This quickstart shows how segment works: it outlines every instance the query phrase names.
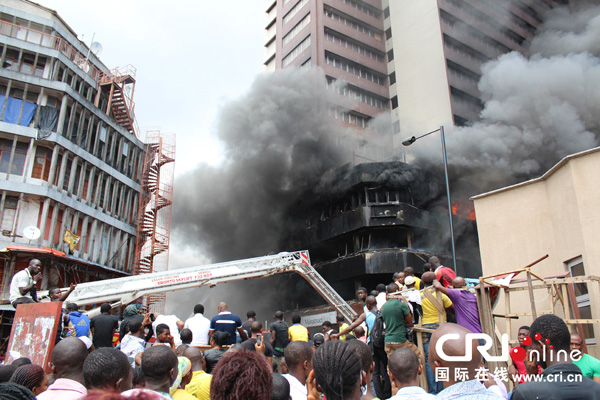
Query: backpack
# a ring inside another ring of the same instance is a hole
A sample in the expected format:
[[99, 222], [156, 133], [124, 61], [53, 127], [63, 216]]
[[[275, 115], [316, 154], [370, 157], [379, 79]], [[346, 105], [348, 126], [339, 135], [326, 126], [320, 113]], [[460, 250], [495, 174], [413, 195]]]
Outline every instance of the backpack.
[[385, 344], [385, 326], [383, 318], [379, 309], [374, 316], [376, 316], [370, 334], [370, 343], [375, 347], [379, 348], [383, 348]]

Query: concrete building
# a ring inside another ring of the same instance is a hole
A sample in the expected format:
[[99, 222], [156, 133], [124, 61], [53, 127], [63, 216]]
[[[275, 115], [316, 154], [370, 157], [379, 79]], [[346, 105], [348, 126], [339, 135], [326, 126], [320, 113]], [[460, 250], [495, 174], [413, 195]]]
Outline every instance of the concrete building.
[[[533, 272], [545, 276], [569, 273], [573, 276], [600, 276], [600, 245], [598, 241], [600, 234], [600, 188], [595, 181], [600, 167], [600, 148], [594, 148], [565, 158], [539, 178], [473, 197], [476, 211], [483, 275], [490, 275], [521, 268], [547, 254], [549, 258], [532, 268]], [[581, 318], [600, 320], [598, 306], [600, 298], [598, 285], [576, 284], [574, 288]], [[600, 324], [584, 325], [587, 344], [595, 345], [600, 331]], [[511, 297], [511, 314], [527, 311], [529, 304], [528, 298]], [[539, 299], [546, 299], [537, 303], [540, 308], [548, 306], [548, 293], [537, 293]], [[511, 326], [529, 325], [532, 320], [522, 317]], [[497, 312], [501, 313], [503, 306], [501, 301]], [[592, 346], [593, 352], [598, 355], [597, 346]], [[514, 330], [512, 337], [517, 337]]]
[[[317, 66], [324, 69], [329, 86], [347, 99], [333, 106], [329, 110], [331, 116], [349, 127], [365, 128], [370, 119], [389, 109], [389, 98], [381, 0], [269, 0], [267, 4], [266, 45], [265, 65], [267, 71], [290, 67], [300, 67], [309, 68]], [[338, 80], [346, 82], [346, 86], [334, 85]], [[349, 109], [346, 104], [349, 99], [354, 103]]]
[[[1, 228], [0, 243], [3, 299], [7, 299], [8, 288], [14, 272], [26, 267], [29, 257], [41, 258], [45, 267], [40, 289], [131, 274], [135, 251], [136, 223], [140, 189], [141, 165], [145, 156], [145, 146], [136, 134], [131, 96], [135, 85], [135, 69], [109, 70], [86, 45], [77, 39], [77, 35], [56, 12], [27, 0], [5, 0], [0, 6], [0, 215]], [[42, 235], [30, 240], [25, 232], [25, 227], [37, 227]], [[80, 238], [71, 250], [65, 240], [69, 239], [68, 231]]]
[[478, 87], [482, 64], [510, 51], [526, 52], [524, 44], [532, 38], [546, 11], [557, 5], [567, 4], [567, 0], [501, 1], [455, 0], [268, 0], [267, 7], [265, 65], [267, 71], [290, 67], [306, 67], [319, 66], [324, 70], [329, 82], [342, 81], [348, 84], [345, 88], [331, 87], [355, 102], [350, 109], [341, 104], [330, 110], [331, 116], [346, 124], [363, 128], [371, 118], [388, 110], [391, 114], [394, 148], [401, 148], [401, 140], [410, 135], [428, 132], [441, 126], [464, 125], [477, 119], [483, 103]]
[[383, 0], [389, 82], [389, 95], [395, 147], [399, 147], [405, 137], [430, 131], [441, 126], [462, 126], [471, 121], [476, 121], [482, 108], [482, 100], [477, 84], [481, 76], [481, 65], [511, 51], [526, 52], [524, 43], [532, 38], [546, 11], [568, 1], [540, 0], [529, 1], [489, 0]]

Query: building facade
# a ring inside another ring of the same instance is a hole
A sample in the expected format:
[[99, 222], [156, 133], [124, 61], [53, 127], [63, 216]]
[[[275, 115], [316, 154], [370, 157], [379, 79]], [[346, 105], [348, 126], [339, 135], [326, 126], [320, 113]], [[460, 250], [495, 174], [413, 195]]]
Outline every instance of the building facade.
[[[547, 259], [532, 267], [531, 271], [543, 277], [569, 274], [574, 277], [600, 276], [600, 246], [597, 239], [600, 235], [598, 204], [600, 200], [600, 189], [595, 182], [596, 172], [600, 167], [600, 148], [594, 148], [565, 158], [539, 178], [473, 197], [476, 210], [483, 274], [487, 276], [521, 268], [547, 254]], [[600, 300], [599, 285], [595, 284], [578, 283], [573, 286], [577, 310], [581, 319], [594, 319], [594, 324], [584, 324], [583, 330], [592, 354], [598, 356], [597, 340], [600, 330], [598, 307]], [[511, 297], [511, 313], [518, 314], [530, 311], [528, 295], [524, 292]], [[551, 300], [546, 290], [539, 290], [536, 294], [538, 313], [547, 309]], [[531, 324], [531, 316], [520, 316], [517, 322], [512, 323], [514, 337], [519, 326]], [[494, 313], [503, 313], [504, 305], [500, 301]]]
[[[381, 0], [270, 0], [267, 7], [266, 44], [265, 66], [267, 71], [291, 67], [311, 68], [317, 66], [324, 70], [329, 87], [341, 95], [339, 104], [332, 104], [329, 111], [331, 117], [339, 120], [341, 124], [360, 129], [366, 128], [369, 120], [389, 109], [388, 85]], [[346, 85], [338, 85], [339, 81], [343, 81]], [[348, 99], [353, 105], [348, 107]]]
[[344, 124], [365, 128], [370, 119], [384, 112], [390, 112], [394, 148], [401, 148], [401, 140], [406, 137], [430, 131], [441, 126], [462, 126], [476, 120], [483, 106], [478, 84], [481, 74], [481, 65], [511, 51], [526, 52], [526, 42], [532, 39], [546, 11], [558, 5], [567, 4], [567, 0], [502, 1], [486, 0], [268, 0], [267, 7], [265, 65], [267, 72], [289, 67], [322, 67], [330, 85], [339, 80], [345, 82], [347, 86], [331, 85], [333, 89], [354, 102], [349, 108], [347, 102], [331, 109], [330, 114]]
[[[145, 147], [136, 132], [131, 98], [135, 84], [135, 69], [109, 70], [54, 11], [27, 0], [6, 0], [0, 6], [0, 206], [3, 298], [7, 299], [8, 287], [13, 273], [26, 267], [29, 257], [41, 258], [44, 264], [43, 277], [40, 289], [132, 274], [133, 266], [142, 163], [145, 156]], [[39, 229], [39, 238], [26, 231], [27, 226]], [[78, 243], [68, 244], [74, 237]]]

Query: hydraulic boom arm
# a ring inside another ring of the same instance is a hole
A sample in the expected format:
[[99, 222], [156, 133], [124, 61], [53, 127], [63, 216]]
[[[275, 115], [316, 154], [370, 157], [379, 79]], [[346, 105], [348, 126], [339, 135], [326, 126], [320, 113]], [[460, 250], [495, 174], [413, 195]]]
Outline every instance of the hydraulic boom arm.
[[[331, 305], [350, 323], [356, 313], [316, 271], [311, 265], [308, 251], [293, 252], [241, 260], [160, 272], [77, 284], [77, 286], [70, 295], [68, 301], [83, 305], [97, 304], [116, 301], [123, 305], [131, 302], [140, 297], [151, 294], [204, 286], [213, 286], [220, 283], [253, 278], [265, 277], [286, 272], [297, 272]], [[47, 292], [39, 292], [40, 296], [47, 295]]]

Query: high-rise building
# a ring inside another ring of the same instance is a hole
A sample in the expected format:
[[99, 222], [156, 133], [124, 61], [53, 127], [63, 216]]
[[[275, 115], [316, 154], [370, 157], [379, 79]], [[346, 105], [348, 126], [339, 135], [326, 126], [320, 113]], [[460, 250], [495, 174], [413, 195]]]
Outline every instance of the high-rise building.
[[[389, 109], [389, 96], [381, 0], [270, 0], [267, 7], [266, 71], [294, 66], [308, 68], [318, 66], [324, 70], [329, 84], [342, 95], [353, 100], [354, 105], [349, 109], [341, 104], [333, 105], [329, 110], [332, 117], [338, 119], [341, 123], [354, 127], [365, 128], [370, 119]], [[339, 79], [348, 84], [341, 86], [333, 84]]]
[[110, 70], [97, 57], [98, 44], [87, 47], [56, 12], [27, 0], [5, 0], [0, 6], [0, 250], [3, 255], [0, 259], [3, 298], [7, 300], [10, 282], [14, 272], [26, 268], [29, 258], [40, 258], [43, 263], [43, 278], [38, 289], [128, 275], [133, 271], [142, 164], [146, 154], [146, 147], [137, 135], [131, 98], [135, 83], [135, 69], [129, 66], [120, 70]]
[[441, 126], [464, 125], [471, 121], [476, 121], [483, 106], [478, 86], [482, 64], [510, 51], [526, 52], [524, 44], [532, 38], [546, 11], [558, 5], [567, 4], [567, 0], [277, 0], [268, 0], [266, 33], [266, 70], [270, 71], [291, 66], [319, 66], [323, 68], [329, 81], [342, 80], [349, 85], [335, 89], [355, 100], [355, 106], [346, 111], [332, 111], [332, 116], [354, 125], [364, 127], [369, 119], [385, 111], [390, 111], [395, 147], [401, 147], [400, 141], [408, 135], [424, 133]]

